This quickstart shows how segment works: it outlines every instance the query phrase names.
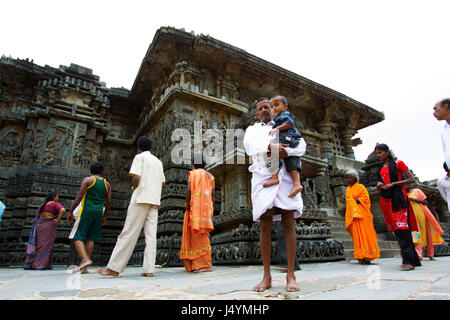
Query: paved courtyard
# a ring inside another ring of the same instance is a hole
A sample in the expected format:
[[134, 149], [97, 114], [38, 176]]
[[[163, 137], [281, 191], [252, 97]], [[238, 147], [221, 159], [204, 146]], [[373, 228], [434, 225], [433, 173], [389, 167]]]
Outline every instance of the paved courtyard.
[[65, 267], [59, 266], [50, 271], [26, 271], [20, 268], [0, 268], [0, 300], [154, 300], [158, 299], [171, 300], [406, 300], [450, 300], [450, 257], [437, 257], [436, 261], [424, 260], [422, 266], [413, 271], [403, 272], [399, 270], [400, 258], [389, 258], [376, 260], [373, 265], [359, 265], [355, 260], [324, 263], [301, 264], [302, 270], [296, 271], [297, 281], [300, 287], [300, 292], [291, 293], [285, 291], [285, 273], [276, 269], [272, 271], [273, 287], [265, 292], [259, 293], [252, 291], [252, 287], [258, 283], [262, 277], [262, 266], [214, 266], [214, 272], [198, 274], [187, 274], [182, 267], [166, 268], [158, 268], [153, 278], [140, 277], [142, 269], [137, 266], [129, 266], [125, 272], [116, 278], [99, 276], [95, 271], [97, 267], [90, 267], [90, 274], [70, 274], [66, 272]]

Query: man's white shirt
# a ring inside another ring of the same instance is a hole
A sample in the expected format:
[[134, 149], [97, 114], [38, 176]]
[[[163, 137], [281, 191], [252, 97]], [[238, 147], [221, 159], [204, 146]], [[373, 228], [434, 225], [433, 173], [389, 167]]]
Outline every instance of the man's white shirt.
[[438, 179], [437, 183], [438, 189], [442, 197], [447, 203], [448, 208], [450, 213], [450, 178], [445, 175], [445, 176], [439, 179]]
[[[271, 173], [264, 163], [267, 156], [268, 147], [271, 142], [271, 137], [269, 133], [275, 123], [271, 121], [266, 124], [262, 122], [254, 124], [246, 129], [243, 141], [244, 146], [248, 155], [251, 156], [252, 162], [249, 168], [250, 173], [257, 171], [261, 174], [266, 174], [271, 175]], [[302, 138], [299, 144], [296, 148], [284, 148], [289, 156], [303, 156], [306, 151], [306, 141]]]
[[442, 145], [444, 154], [445, 161], [448, 167], [450, 168], [450, 124], [446, 121], [445, 120], [445, 124], [441, 134]]
[[140, 175], [140, 180], [138, 186], [134, 191], [131, 198], [131, 202], [151, 204], [160, 206], [160, 201], [162, 189], [162, 184], [165, 180], [164, 172], [162, 162], [149, 151], [144, 151], [134, 157], [129, 173], [132, 175]]
[[[263, 187], [263, 184], [273, 175], [265, 164], [266, 157], [271, 139], [269, 132], [272, 128], [273, 122], [267, 124], [261, 123], [257, 123], [247, 128], [245, 134], [243, 142], [246, 152], [252, 158], [252, 163], [249, 167], [249, 171], [252, 172], [251, 187], [252, 209], [254, 221], [259, 221], [261, 216], [271, 208], [276, 207], [285, 210], [294, 210], [294, 218], [300, 217], [303, 210], [303, 202], [300, 192], [293, 198], [289, 198], [288, 195], [293, 185], [292, 179], [284, 165], [279, 169], [278, 176], [281, 183], [268, 187]], [[302, 138], [299, 144], [296, 148], [285, 148], [289, 156], [302, 156], [306, 150], [306, 141]], [[281, 220], [281, 214], [273, 215], [273, 221]]]

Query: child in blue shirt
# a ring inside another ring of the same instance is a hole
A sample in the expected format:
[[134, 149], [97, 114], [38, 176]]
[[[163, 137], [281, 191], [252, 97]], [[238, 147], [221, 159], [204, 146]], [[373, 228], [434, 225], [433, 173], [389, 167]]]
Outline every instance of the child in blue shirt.
[[[270, 105], [275, 116], [273, 129], [270, 131], [270, 135], [276, 135], [278, 132], [279, 138], [279, 143], [288, 144], [290, 148], [296, 148], [300, 142], [302, 136], [294, 125], [294, 118], [288, 110], [288, 106], [287, 99], [283, 96], [277, 95], [270, 100]], [[301, 161], [299, 156], [290, 156], [283, 159], [286, 169], [292, 177], [293, 183], [294, 185], [288, 197], [294, 198], [297, 194], [303, 190], [303, 188], [300, 182]], [[272, 175], [270, 180], [263, 184], [263, 187], [274, 185], [279, 183], [278, 172], [277, 172]]]

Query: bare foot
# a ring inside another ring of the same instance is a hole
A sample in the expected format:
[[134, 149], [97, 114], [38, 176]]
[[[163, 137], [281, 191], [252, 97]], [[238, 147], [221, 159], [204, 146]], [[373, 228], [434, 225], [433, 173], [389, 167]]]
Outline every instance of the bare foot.
[[141, 273], [141, 276], [146, 277], [153, 277], [153, 273]]
[[400, 268], [401, 271], [408, 271], [416, 269], [413, 267], [415, 266], [409, 265], [401, 265]]
[[82, 260], [80, 264], [74, 271], [74, 272], [78, 272], [82, 270], [87, 268], [88, 267], [93, 264], [93, 263], [94, 262], [89, 259], [85, 259], [83, 260]]
[[254, 291], [258, 292], [262, 292], [272, 287], [271, 284], [271, 278], [265, 279], [267, 278], [263, 278], [263, 279], [258, 285], [253, 288]]
[[279, 181], [278, 176], [274, 176], [276, 177], [273, 177], [269, 180], [263, 184], [263, 187], [268, 187], [270, 186], [279, 184]]
[[120, 274], [119, 273], [114, 271], [107, 268], [102, 268], [104, 269], [97, 269], [97, 273], [98, 273], [103, 276], [112, 276], [116, 277]]
[[286, 282], [287, 280], [286, 287], [286, 291], [288, 292], [292, 292], [299, 291], [300, 289], [296, 282], [296, 281], [295, 277], [292, 277], [286, 276]]
[[212, 272], [213, 270], [213, 268], [211, 267], [204, 267], [206, 268], [202, 268], [194, 270], [193, 273], [209, 272]]
[[89, 274], [89, 272], [87, 268], [83, 268], [83, 270], [82, 268], [80, 273], [83, 274]]
[[294, 198], [297, 194], [303, 190], [303, 186], [299, 185], [294, 185], [294, 186], [291, 191], [289, 195], [289, 198]]

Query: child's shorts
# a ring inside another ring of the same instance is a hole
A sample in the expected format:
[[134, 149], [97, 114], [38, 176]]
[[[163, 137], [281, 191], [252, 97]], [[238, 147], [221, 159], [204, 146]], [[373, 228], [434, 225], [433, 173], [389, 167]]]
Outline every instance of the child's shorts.
[[302, 168], [301, 163], [300, 157], [298, 156], [290, 156], [282, 159], [283, 163], [284, 162], [287, 171], [291, 171], [296, 170], [300, 172]]

